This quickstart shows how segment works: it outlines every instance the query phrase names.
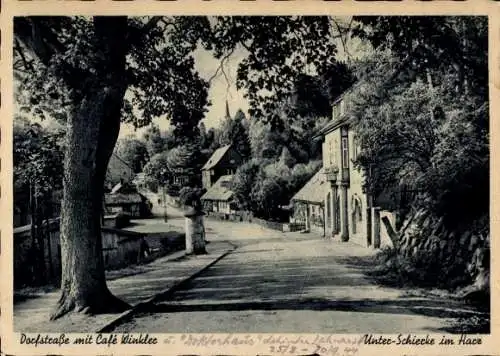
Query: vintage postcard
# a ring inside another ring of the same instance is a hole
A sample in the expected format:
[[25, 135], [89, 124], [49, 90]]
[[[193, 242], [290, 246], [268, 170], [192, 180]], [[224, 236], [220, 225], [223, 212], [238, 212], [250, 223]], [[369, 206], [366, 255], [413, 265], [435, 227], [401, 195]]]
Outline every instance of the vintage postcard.
[[493, 302], [498, 299], [497, 252], [493, 231], [498, 230], [498, 176], [495, 161], [498, 126], [500, 9], [494, 1], [309, 2], [303, 1], [4, 1], [1, 10], [1, 274], [1, 352], [14, 355], [83, 354], [156, 355], [450, 355], [495, 354], [500, 350], [498, 320]]

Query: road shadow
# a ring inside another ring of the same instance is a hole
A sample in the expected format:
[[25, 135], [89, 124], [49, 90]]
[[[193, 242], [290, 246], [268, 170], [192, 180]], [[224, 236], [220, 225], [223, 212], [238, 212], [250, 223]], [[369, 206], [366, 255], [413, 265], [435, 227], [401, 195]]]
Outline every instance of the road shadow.
[[[489, 313], [481, 312], [456, 300], [429, 296], [421, 297], [407, 296], [392, 289], [378, 288], [370, 278], [368, 273], [374, 269], [372, 256], [352, 257], [341, 254], [324, 256], [289, 257], [282, 255], [283, 249], [259, 249], [253, 250], [237, 250], [190, 282], [170, 297], [141, 311], [143, 314], [220, 311], [293, 310], [333, 311], [383, 314], [395, 314], [418, 315], [437, 318], [452, 319], [457, 322], [434, 332], [461, 333], [490, 333]], [[267, 253], [270, 257], [262, 258]]]
[[178, 304], [174, 302], [168, 303], [161, 303], [147, 307], [140, 311], [144, 313], [174, 313], [193, 312], [228, 311], [248, 311], [299, 310], [326, 311], [359, 312], [363, 313], [398, 314], [412, 315], [416, 314], [433, 317], [446, 318], [467, 318], [471, 316], [471, 312], [466, 310], [454, 309], [447, 308], [447, 303], [428, 302], [421, 300], [381, 300], [359, 299], [332, 300], [321, 298], [315, 299], [286, 299], [267, 301], [226, 302], [220, 303]]

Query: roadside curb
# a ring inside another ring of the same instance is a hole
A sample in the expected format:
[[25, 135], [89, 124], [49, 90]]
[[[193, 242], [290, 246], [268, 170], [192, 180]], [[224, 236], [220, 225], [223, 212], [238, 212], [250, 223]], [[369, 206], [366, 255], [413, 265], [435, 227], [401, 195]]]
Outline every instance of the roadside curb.
[[189, 276], [177, 282], [168, 288], [155, 294], [146, 300], [138, 303], [131, 308], [121, 314], [96, 331], [96, 333], [108, 333], [117, 326], [132, 317], [136, 313], [157, 301], [160, 299], [168, 297], [183, 287], [192, 280], [232, 252], [237, 248], [237, 246], [227, 241], [223, 241], [232, 246], [215, 259], [210, 262]]

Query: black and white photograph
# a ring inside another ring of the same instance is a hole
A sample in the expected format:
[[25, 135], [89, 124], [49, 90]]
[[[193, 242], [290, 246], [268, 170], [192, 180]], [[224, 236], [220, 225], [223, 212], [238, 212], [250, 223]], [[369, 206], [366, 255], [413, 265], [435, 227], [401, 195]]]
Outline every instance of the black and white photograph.
[[[13, 78], [12, 158], [13, 164], [13, 331], [19, 333], [106, 333], [140, 335], [142, 343], [152, 334], [183, 333], [311, 333], [364, 335], [364, 343], [377, 343], [378, 334], [408, 335], [408, 345], [424, 335], [490, 335], [490, 121], [488, 56], [489, 16], [358, 16], [159, 16], [17, 16], [13, 18], [12, 64]], [[286, 354], [300, 354], [301, 350], [286, 350]], [[475, 340], [462, 336], [464, 345]]]

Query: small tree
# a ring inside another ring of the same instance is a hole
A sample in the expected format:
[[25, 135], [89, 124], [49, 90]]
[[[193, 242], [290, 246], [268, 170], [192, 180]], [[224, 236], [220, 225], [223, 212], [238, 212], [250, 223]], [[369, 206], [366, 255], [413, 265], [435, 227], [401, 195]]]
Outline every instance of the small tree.
[[[46, 232], [42, 227], [44, 223], [48, 223], [48, 219], [53, 217], [54, 209], [54, 192], [62, 188], [63, 168], [62, 164], [64, 155], [62, 147], [63, 131], [51, 132], [37, 124], [31, 124], [24, 118], [16, 117], [14, 121], [14, 138], [13, 142], [14, 176], [15, 188], [29, 191], [29, 207], [31, 218], [31, 236], [32, 240], [31, 249], [35, 267], [33, 273], [35, 283], [43, 283], [47, 281], [45, 262], [45, 246]], [[50, 251], [50, 245], [48, 245], [49, 251], [49, 263], [51, 263], [50, 253], [56, 253], [56, 251]], [[50, 269], [49, 273], [54, 272]]]
[[231, 190], [233, 191], [235, 200], [239, 208], [243, 210], [249, 211], [253, 211], [253, 206], [250, 194], [255, 183], [256, 178], [258, 173], [260, 169], [260, 163], [256, 160], [252, 159], [239, 167], [236, 172], [232, 180], [231, 185]]
[[267, 176], [262, 172], [258, 177], [250, 195], [255, 207], [254, 212], [256, 216], [268, 220], [282, 220], [282, 213], [280, 206], [288, 204], [288, 196], [286, 187], [287, 185], [285, 178], [274, 175]]
[[168, 166], [168, 152], [162, 152], [154, 155], [144, 168], [144, 171], [147, 181], [155, 183], [157, 187], [161, 187], [164, 189], [169, 185], [172, 179], [172, 173]]

